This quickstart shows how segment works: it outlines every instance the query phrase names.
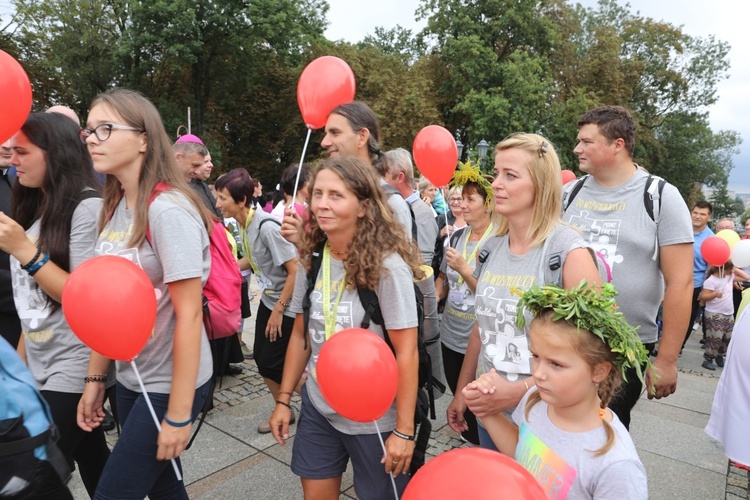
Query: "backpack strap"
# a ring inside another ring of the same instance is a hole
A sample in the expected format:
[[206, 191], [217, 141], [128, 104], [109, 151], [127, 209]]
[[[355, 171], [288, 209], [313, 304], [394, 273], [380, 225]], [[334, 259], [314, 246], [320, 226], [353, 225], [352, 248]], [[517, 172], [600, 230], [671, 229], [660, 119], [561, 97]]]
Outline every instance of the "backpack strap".
[[477, 258], [477, 264], [473, 276], [478, 279], [481, 277], [482, 271], [484, 266], [490, 255], [501, 243], [503, 236], [495, 236], [488, 239], [483, 248]]
[[571, 189], [564, 192], [563, 197], [562, 203], [563, 209], [562, 208], [563, 213], [567, 210], [570, 205], [582, 188], [587, 179], [588, 179], [589, 175], [586, 175], [581, 178], [575, 181], [575, 182]]
[[314, 289], [318, 274], [321, 266], [324, 247], [327, 241], [326, 238], [316, 245], [311, 256], [311, 265], [310, 270], [307, 275], [307, 285], [306, 292], [302, 300], [304, 331], [304, 350], [308, 350], [307, 338], [309, 330], [309, 320], [311, 304], [311, 294]]
[[659, 245], [658, 238], [658, 229], [660, 221], [660, 217], [661, 199], [666, 182], [664, 178], [649, 174], [644, 189], [644, 206], [651, 220], [656, 223], [655, 242], [654, 253], [651, 260], [656, 260], [658, 256]]
[[46, 445], [49, 439], [51, 431], [48, 429], [41, 433], [27, 438], [4, 443], [0, 443], [0, 457], [2, 457], [29, 452], [34, 450], [39, 447]]
[[466, 229], [466, 226], [464, 227], [454, 231], [450, 238], [449, 243], [450, 248], [455, 248], [455, 246], [459, 240]]
[[268, 222], [272, 222], [280, 226], [281, 228], [281, 222], [279, 221], [274, 217], [267, 217], [269, 218], [264, 218], [259, 224], [258, 229], [259, 233], [264, 224]]

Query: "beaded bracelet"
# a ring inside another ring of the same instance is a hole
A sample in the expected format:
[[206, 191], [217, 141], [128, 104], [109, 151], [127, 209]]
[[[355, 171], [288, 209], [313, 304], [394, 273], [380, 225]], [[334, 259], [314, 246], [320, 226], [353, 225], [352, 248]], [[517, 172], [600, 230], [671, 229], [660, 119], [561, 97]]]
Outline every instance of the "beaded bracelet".
[[281, 298], [280, 297], [277, 301], [283, 306], [286, 308], [287, 307], [290, 305], [290, 302], [285, 302], [281, 300]]
[[165, 413], [164, 420], [167, 424], [168, 424], [173, 427], [182, 427], [186, 426], [192, 422], [192, 419], [190, 418], [187, 420], [183, 422], [175, 422], [169, 419]]
[[276, 403], [285, 406], [291, 410], [292, 408], [290, 404], [279, 400], [275, 400]]
[[33, 277], [41, 268], [43, 266], [49, 261], [49, 256], [45, 254], [42, 258], [42, 259], [35, 263], [30, 267], [26, 270], [30, 277], [31, 276]]
[[106, 374], [94, 374], [84, 377], [84, 379], [85, 383], [102, 382], [106, 383], [108, 380], [108, 375]]
[[42, 249], [38, 248], [35, 255], [34, 256], [27, 264], [21, 266], [21, 270], [28, 271], [31, 266], [35, 263], [40, 256], [41, 254], [41, 250]]
[[410, 441], [414, 441], [416, 436], [412, 435], [410, 436], [400, 432], [398, 430], [394, 429], [392, 432], [393, 434], [402, 439]]

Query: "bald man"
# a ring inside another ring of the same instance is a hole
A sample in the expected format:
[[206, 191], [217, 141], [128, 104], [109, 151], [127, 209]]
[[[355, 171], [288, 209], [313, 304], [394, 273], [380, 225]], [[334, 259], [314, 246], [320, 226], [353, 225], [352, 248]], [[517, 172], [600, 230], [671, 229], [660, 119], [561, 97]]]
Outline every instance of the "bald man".
[[49, 108], [44, 112], [49, 113], [57, 113], [66, 116], [75, 122], [78, 127], [80, 127], [80, 120], [76, 112], [72, 109], [68, 107], [59, 105], [56, 105]]

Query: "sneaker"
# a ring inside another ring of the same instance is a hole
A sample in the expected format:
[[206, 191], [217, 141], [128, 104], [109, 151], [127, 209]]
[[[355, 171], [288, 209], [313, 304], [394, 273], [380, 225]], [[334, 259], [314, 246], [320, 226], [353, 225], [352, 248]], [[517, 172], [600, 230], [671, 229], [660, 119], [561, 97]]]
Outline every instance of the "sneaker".
[[244, 359], [248, 359], [252, 360], [254, 356], [254, 352], [243, 342], [245, 341], [241, 341], [241, 348]]
[[716, 365], [723, 368], [725, 363], [724, 362], [724, 357], [721, 355], [717, 355], [715, 359]]
[[704, 360], [702, 364], [702, 367], [706, 369], [714, 371], [716, 368], [713, 362], [709, 360]]
[[225, 368], [225, 375], [238, 375], [242, 373], [242, 368], [238, 366], [230, 364]]
[[705, 345], [705, 338], [701, 338], [703, 339], [700, 339], [699, 343], [703, 345], [704, 343]]

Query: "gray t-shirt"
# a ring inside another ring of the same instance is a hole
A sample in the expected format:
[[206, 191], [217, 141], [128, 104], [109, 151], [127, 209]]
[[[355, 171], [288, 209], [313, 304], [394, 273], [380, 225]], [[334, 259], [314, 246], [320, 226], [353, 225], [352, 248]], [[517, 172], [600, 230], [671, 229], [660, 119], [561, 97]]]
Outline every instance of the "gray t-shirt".
[[[444, 257], [441, 266], [441, 272], [445, 274], [449, 288], [441, 321], [440, 339], [445, 346], [456, 352], [465, 353], [472, 328], [476, 319], [474, 308], [476, 303], [474, 294], [457, 271], [447, 266], [447, 262]], [[457, 241], [455, 247], [466, 259], [474, 253], [474, 258], [467, 262], [472, 269], [476, 268], [477, 259], [489, 238], [479, 242], [473, 242], [467, 241], [469, 236], [469, 229], [465, 228]]]
[[[279, 225], [274, 217], [261, 210], [256, 210], [250, 223], [246, 229], [246, 233], [252, 259], [259, 272], [256, 276], [261, 292], [261, 302], [272, 311], [286, 281], [288, 273], [284, 263], [297, 258], [296, 247], [281, 236]], [[284, 315], [293, 318], [294, 314], [285, 309]], [[261, 222], [266, 219], [272, 219], [261, 226]]]
[[[535, 285], [541, 286], [545, 284], [545, 270], [549, 265], [546, 246], [555, 238], [556, 246], [569, 249], [561, 255], [563, 267], [568, 251], [586, 246], [579, 234], [571, 228], [559, 225], [548, 237], [544, 245], [535, 247], [523, 255], [515, 255], [509, 250], [508, 235], [496, 237], [496, 241], [488, 240], [486, 245], [493, 250], [482, 267], [478, 277], [475, 301], [475, 312], [478, 324], [479, 334], [482, 343], [477, 366], [477, 376], [488, 372], [493, 368], [508, 381], [515, 381], [529, 377], [531, 373], [531, 356], [528, 346], [528, 329], [531, 317], [527, 318], [526, 326], [521, 330], [516, 324], [516, 309], [520, 296], [511, 292], [513, 288], [523, 292]], [[560, 287], [563, 283], [554, 283]]]
[[[388, 330], [397, 330], [417, 327], [416, 301], [413, 284], [413, 274], [401, 257], [396, 254], [390, 254], [383, 260], [383, 269], [376, 293], [378, 297], [382, 313]], [[362, 423], [349, 420], [336, 413], [326, 402], [317, 383], [316, 366], [319, 353], [326, 339], [322, 300], [322, 265], [314, 289], [311, 293], [311, 304], [308, 328], [312, 350], [307, 369], [309, 374], [306, 385], [310, 400], [317, 410], [339, 431], [350, 435], [372, 434], [376, 432], [373, 423]], [[336, 331], [360, 326], [364, 312], [356, 289], [345, 289], [342, 295], [337, 312]], [[302, 303], [307, 287], [307, 277], [304, 267], [300, 265], [297, 274], [293, 299], [288, 309], [297, 314], [303, 312]], [[330, 301], [331, 305], [335, 304], [337, 294], [345, 276], [343, 262], [331, 258], [331, 294]], [[396, 406], [395, 401], [390, 409], [377, 421], [380, 432], [388, 432], [396, 427]], [[383, 338], [382, 328], [371, 321], [369, 330]]]
[[380, 185], [386, 198], [386, 201], [393, 211], [397, 221], [400, 223], [406, 232], [407, 237], [411, 240], [412, 236], [412, 222], [411, 213], [408, 205], [400, 193], [396, 189], [381, 178], [380, 181]]
[[431, 264], [439, 231], [432, 208], [427, 205], [419, 196], [417, 191], [417, 195], [415, 199], [409, 203], [414, 215], [417, 226], [417, 242], [422, 255], [422, 263], [429, 265]]
[[[61, 306], [52, 313], [51, 301], [34, 279], [21, 269], [21, 264], [11, 256], [11, 268], [14, 300], [22, 326], [28, 365], [40, 389], [68, 393], [82, 393], [84, 388], [84, 378], [87, 374], [90, 349], [76, 337], [66, 322]], [[88, 259], [94, 256], [94, 246], [97, 236], [97, 222], [102, 205], [102, 198], [88, 198], [81, 201], [74, 211], [71, 223], [69, 259], [71, 271]], [[31, 242], [36, 243], [39, 237], [40, 220], [36, 220], [26, 233]]]
[[[211, 266], [208, 234], [197, 211], [188, 199], [178, 192], [168, 191], [158, 195], [151, 204], [148, 211], [150, 243], [146, 240], [140, 248], [128, 247], [134, 219], [134, 209], [126, 209], [125, 198], [121, 200], [96, 242], [96, 255], [116, 255], [129, 259], [143, 269], [153, 283], [157, 301], [157, 314], [153, 333], [137, 358], [138, 368], [147, 391], [156, 393], [169, 394], [171, 389], [174, 333], [176, 320], [167, 285], [172, 282], [199, 277], [204, 285]], [[196, 388], [207, 382], [212, 374], [211, 352], [205, 330], [201, 324], [200, 362]], [[129, 390], [141, 392], [132, 367], [125, 362], [117, 361], [117, 379]]]
[[610, 424], [615, 434], [615, 440], [611, 449], [601, 456], [595, 456], [594, 452], [602, 447], [607, 441], [605, 427], [578, 433], [566, 432], [556, 427], [548, 418], [548, 404], [541, 400], [531, 408], [528, 421], [525, 417], [525, 409], [528, 397], [538, 389], [531, 387], [513, 413], [513, 420], [519, 427], [520, 434], [514, 458], [535, 476], [547, 494], [548, 498], [571, 499], [611, 499], [646, 500], [648, 496], [647, 474], [628, 432], [613, 412]]
[[[626, 320], [634, 327], [639, 327], [639, 335], [644, 343], [651, 343], [657, 340], [656, 316], [664, 293], [664, 285], [657, 248], [657, 230], [659, 247], [693, 242], [693, 231], [689, 210], [677, 189], [669, 184], [665, 184], [659, 205], [660, 209], [658, 229], [656, 224], [649, 216], [644, 206], [644, 190], [649, 175], [638, 169], [628, 181], [618, 187], [606, 188], [600, 185], [590, 176], [563, 215], [563, 220], [582, 231], [584, 240], [595, 250], [604, 256], [612, 271], [612, 282], [618, 292], [617, 303]], [[568, 183], [566, 191], [570, 190], [575, 183]]]

